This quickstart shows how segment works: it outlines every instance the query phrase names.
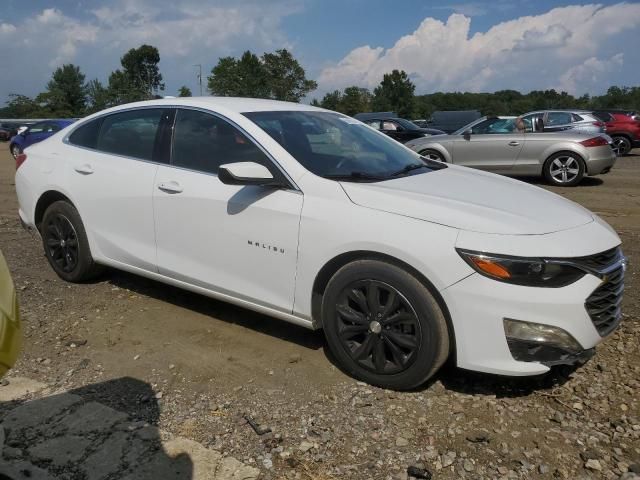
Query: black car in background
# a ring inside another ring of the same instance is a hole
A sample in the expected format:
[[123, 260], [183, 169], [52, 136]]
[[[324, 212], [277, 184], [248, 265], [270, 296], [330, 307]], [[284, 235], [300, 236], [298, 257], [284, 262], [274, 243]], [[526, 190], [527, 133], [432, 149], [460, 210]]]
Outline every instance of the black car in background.
[[421, 128], [410, 121], [399, 117], [393, 112], [372, 112], [368, 113], [359, 113], [353, 117], [376, 129], [381, 131], [399, 142], [404, 143], [417, 138], [428, 136], [446, 134], [443, 131], [430, 128]]

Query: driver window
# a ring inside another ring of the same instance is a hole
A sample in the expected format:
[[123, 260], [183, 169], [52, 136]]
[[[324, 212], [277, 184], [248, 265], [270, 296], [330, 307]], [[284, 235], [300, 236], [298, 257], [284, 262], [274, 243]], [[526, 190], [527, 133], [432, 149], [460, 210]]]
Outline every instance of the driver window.
[[398, 129], [397, 125], [393, 122], [388, 121], [384, 121], [382, 124], [382, 130], [389, 131], [394, 131], [398, 130]]
[[198, 110], [179, 109], [176, 116], [171, 165], [207, 173], [217, 174], [219, 166], [226, 163], [243, 162], [254, 162], [265, 166], [271, 170], [270, 159], [252, 141], [234, 126], [219, 117]]

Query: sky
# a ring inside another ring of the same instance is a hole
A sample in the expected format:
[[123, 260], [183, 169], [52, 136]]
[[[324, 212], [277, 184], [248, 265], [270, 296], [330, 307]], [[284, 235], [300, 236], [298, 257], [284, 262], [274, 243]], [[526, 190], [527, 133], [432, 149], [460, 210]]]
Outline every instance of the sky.
[[199, 94], [196, 63], [202, 65], [206, 94], [206, 77], [221, 56], [238, 56], [247, 49], [259, 54], [281, 48], [289, 48], [307, 71], [307, 76], [318, 81], [319, 88], [306, 99], [321, 98], [324, 93], [352, 85], [373, 89], [391, 69], [404, 69], [415, 84], [417, 94], [445, 91], [490, 92], [507, 88], [525, 91], [554, 88], [578, 95], [603, 93], [611, 85], [640, 86], [640, 2], [605, 1], [595, 4], [543, 0], [443, 1], [411, 0], [247, 0], [1, 0], [0, 19], [0, 106], [12, 92], [32, 96], [43, 91], [55, 68], [66, 63], [78, 64], [88, 80], [96, 78], [106, 84], [109, 73], [120, 67], [119, 58], [129, 49], [147, 43], [159, 48], [166, 95], [175, 95], [182, 84]]

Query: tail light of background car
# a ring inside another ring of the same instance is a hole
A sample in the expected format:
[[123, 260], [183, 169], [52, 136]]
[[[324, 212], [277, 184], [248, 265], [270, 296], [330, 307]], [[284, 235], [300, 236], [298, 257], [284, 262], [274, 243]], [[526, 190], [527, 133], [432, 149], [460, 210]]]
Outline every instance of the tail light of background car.
[[22, 153], [18, 155], [17, 156], [15, 160], [16, 162], [16, 170], [26, 161], [27, 157], [28, 156], [24, 153]]
[[604, 146], [608, 145], [608, 141], [604, 137], [600, 136], [596, 137], [594, 137], [580, 142], [580, 144], [586, 147], [593, 147]]

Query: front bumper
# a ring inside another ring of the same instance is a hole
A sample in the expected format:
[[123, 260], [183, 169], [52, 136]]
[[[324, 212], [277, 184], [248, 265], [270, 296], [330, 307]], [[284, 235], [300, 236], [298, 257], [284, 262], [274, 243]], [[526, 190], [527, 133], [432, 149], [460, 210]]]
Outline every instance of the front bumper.
[[571, 359], [562, 352], [555, 352], [555, 356], [544, 356], [535, 358], [535, 354], [527, 361], [516, 360], [510, 348], [504, 329], [504, 318], [556, 327], [569, 333], [579, 344], [580, 352], [570, 352], [576, 354], [592, 349], [603, 340], [594, 325], [585, 307], [585, 301], [601, 283], [600, 279], [593, 275], [588, 274], [573, 284], [560, 288], [535, 288], [502, 283], [475, 273], [441, 292], [448, 307], [454, 328], [457, 365], [461, 368], [490, 373], [505, 375], [522, 376], [543, 374], [549, 371], [549, 363]]

